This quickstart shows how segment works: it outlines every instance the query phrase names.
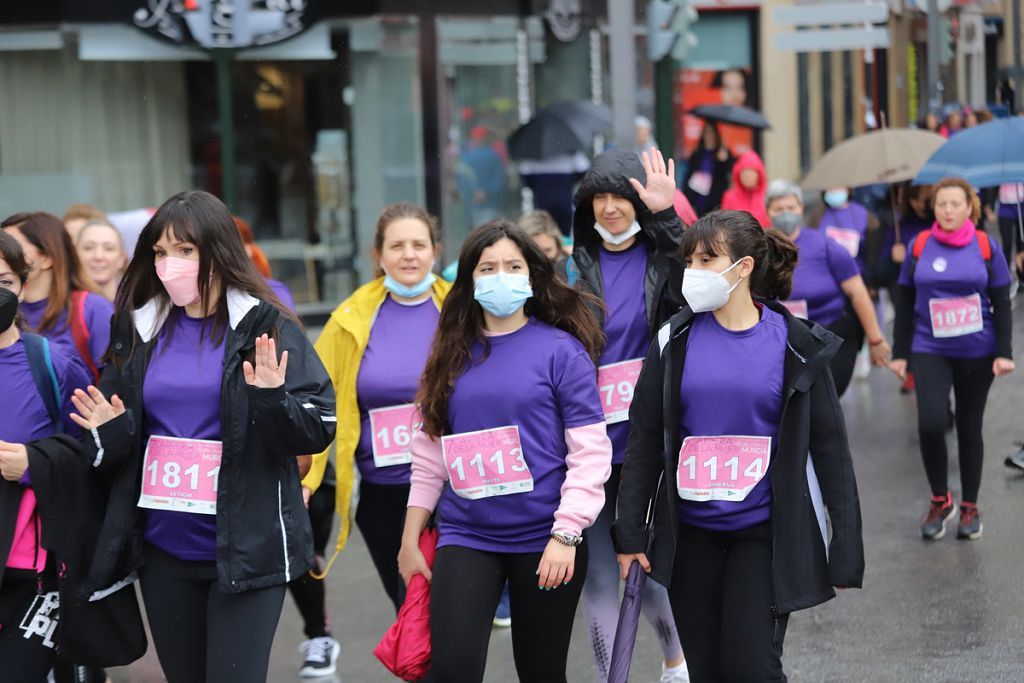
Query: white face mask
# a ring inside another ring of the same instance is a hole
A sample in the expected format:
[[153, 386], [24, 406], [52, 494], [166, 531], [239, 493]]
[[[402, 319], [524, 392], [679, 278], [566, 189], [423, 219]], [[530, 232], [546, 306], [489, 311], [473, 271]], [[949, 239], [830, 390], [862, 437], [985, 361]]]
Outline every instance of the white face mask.
[[597, 232], [601, 236], [602, 240], [616, 246], [620, 245], [641, 232], [641, 226], [634, 220], [630, 227], [625, 231], [619, 234], [615, 235], [611, 233], [600, 224], [595, 222], [594, 227]]
[[731, 288], [724, 274], [740, 263], [739, 259], [729, 267], [720, 273], [714, 271], [688, 268], [684, 272], [684, 277], [682, 287], [682, 293], [693, 313], [699, 313], [717, 310], [727, 303], [732, 292], [738, 285], [742, 277]]

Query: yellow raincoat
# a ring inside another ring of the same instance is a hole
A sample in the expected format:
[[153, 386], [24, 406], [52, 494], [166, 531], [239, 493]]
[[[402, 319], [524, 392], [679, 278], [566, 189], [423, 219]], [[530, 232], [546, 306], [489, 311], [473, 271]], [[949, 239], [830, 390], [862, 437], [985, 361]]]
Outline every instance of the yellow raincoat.
[[[336, 495], [336, 509], [341, 519], [335, 556], [342, 550], [348, 538], [354, 514], [351, 504], [355, 478], [355, 450], [360, 439], [361, 421], [357, 398], [357, 378], [363, 356], [369, 340], [373, 320], [388, 293], [383, 284], [384, 278], [380, 277], [362, 286], [334, 310], [315, 345], [315, 349], [333, 381], [337, 402], [338, 425], [334, 446], [336, 455], [335, 464], [337, 482]], [[330, 453], [330, 449], [314, 456], [312, 466], [302, 484], [314, 491], [321, 485]], [[432, 299], [439, 310], [452, 285], [439, 277], [432, 286]]]

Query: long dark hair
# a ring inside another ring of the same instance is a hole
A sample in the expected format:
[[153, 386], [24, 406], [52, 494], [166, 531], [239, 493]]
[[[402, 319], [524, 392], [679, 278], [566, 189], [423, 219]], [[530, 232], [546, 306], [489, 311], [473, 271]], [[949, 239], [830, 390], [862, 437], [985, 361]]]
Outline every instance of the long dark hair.
[[94, 291], [94, 287], [85, 274], [71, 239], [60, 219], [46, 212], [27, 212], [13, 215], [0, 222], [0, 228], [16, 229], [43, 255], [52, 260], [52, 283], [44, 312], [36, 332], [45, 333], [53, 330], [62, 312], [70, 312], [72, 291]]
[[22, 288], [29, 277], [29, 267], [20, 243], [15, 238], [4, 231], [0, 229], [0, 256], [6, 263], [14, 274], [19, 278]]
[[481, 308], [474, 298], [474, 271], [484, 250], [504, 238], [511, 240], [521, 252], [528, 266], [533, 296], [525, 305], [525, 313], [573, 335], [584, 345], [595, 363], [604, 345], [604, 335], [596, 318], [588, 307], [588, 302], [597, 303], [597, 299], [572, 289], [556, 276], [553, 265], [528, 235], [513, 223], [503, 220], [493, 220], [477, 228], [466, 238], [459, 256], [457, 276], [442, 308], [438, 327], [425, 368], [417, 398], [425, 432], [437, 438], [443, 433], [447, 420], [449, 398], [456, 380], [470, 366], [473, 343], [480, 342], [484, 348], [482, 359], [487, 357], [489, 346], [484, 331], [484, 316]]
[[787, 299], [791, 293], [793, 272], [797, 262], [798, 252], [796, 247], [787, 237], [776, 231], [765, 231], [751, 214], [745, 211], [732, 211], [718, 210], [702, 217], [684, 233], [681, 243], [681, 253], [684, 259], [690, 257], [699, 247], [711, 257], [726, 255], [735, 261], [748, 256], [756, 263], [749, 282], [751, 295], [767, 299]]
[[168, 229], [177, 240], [195, 244], [199, 252], [199, 270], [198, 283], [202, 308], [208, 311], [214, 291], [211, 276], [219, 282], [220, 287], [211, 338], [218, 342], [228, 326], [227, 290], [231, 287], [274, 305], [282, 315], [297, 323], [297, 319], [272, 291], [247, 255], [232, 216], [225, 205], [214, 195], [201, 191], [190, 191], [176, 194], [162, 204], [143, 229], [138, 239], [134, 253], [117, 293], [114, 306], [118, 312], [135, 310], [155, 299], [162, 308], [172, 307], [171, 316], [178, 314], [156, 273], [154, 246]]

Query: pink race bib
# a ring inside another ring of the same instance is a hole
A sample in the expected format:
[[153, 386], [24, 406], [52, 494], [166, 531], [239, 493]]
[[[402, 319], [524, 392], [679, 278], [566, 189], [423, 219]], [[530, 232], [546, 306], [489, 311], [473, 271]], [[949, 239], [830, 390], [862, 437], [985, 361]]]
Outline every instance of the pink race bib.
[[808, 304], [807, 300], [790, 300], [782, 302], [782, 303], [789, 311], [793, 316], [805, 319], [809, 319], [808, 308]]
[[157, 510], [170, 510], [206, 514], [216, 514], [218, 482], [222, 455], [222, 444], [218, 441], [179, 438], [162, 436], [151, 436], [144, 455], [141, 494], [137, 506]]
[[937, 298], [929, 300], [929, 309], [931, 320], [933, 337], [938, 338], [946, 338], [962, 336], [983, 331], [983, 323], [980, 294], [977, 293], [967, 297], [953, 298]]
[[603, 412], [607, 423], [612, 424], [628, 420], [630, 406], [632, 402], [636, 385], [643, 363], [643, 359], [633, 359], [603, 366], [598, 369], [598, 384], [602, 401]]
[[686, 437], [680, 450], [677, 474], [677, 485], [680, 498], [692, 501], [725, 500], [741, 502], [767, 473], [770, 457], [771, 437], [737, 436]]
[[518, 426], [507, 426], [485, 430], [442, 436], [442, 450], [452, 490], [460, 497], [470, 500], [533, 491], [534, 481], [523, 456]]
[[691, 176], [688, 182], [688, 187], [698, 194], [705, 197], [710, 194], [713, 180], [711, 174], [705, 171], [696, 171]]
[[827, 227], [825, 230], [826, 235], [837, 242], [847, 250], [852, 257], [858, 256], [861, 240], [861, 235], [857, 230], [834, 227]]
[[396, 406], [376, 409], [369, 411], [370, 425], [372, 436], [372, 450], [375, 467], [380, 468], [410, 463], [412, 458], [409, 448], [413, 437], [423, 427], [415, 403]]

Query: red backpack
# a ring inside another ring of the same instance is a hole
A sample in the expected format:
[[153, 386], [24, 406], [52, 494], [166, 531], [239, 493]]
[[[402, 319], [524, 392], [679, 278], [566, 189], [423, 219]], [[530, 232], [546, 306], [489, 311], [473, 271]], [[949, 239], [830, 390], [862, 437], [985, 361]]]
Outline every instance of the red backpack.
[[74, 290], [71, 295], [71, 309], [69, 317], [69, 323], [74, 344], [78, 352], [92, 375], [94, 382], [98, 383], [100, 375], [98, 368], [92, 358], [89, 344], [90, 334], [85, 321], [85, 301], [90, 292], [83, 290]]

